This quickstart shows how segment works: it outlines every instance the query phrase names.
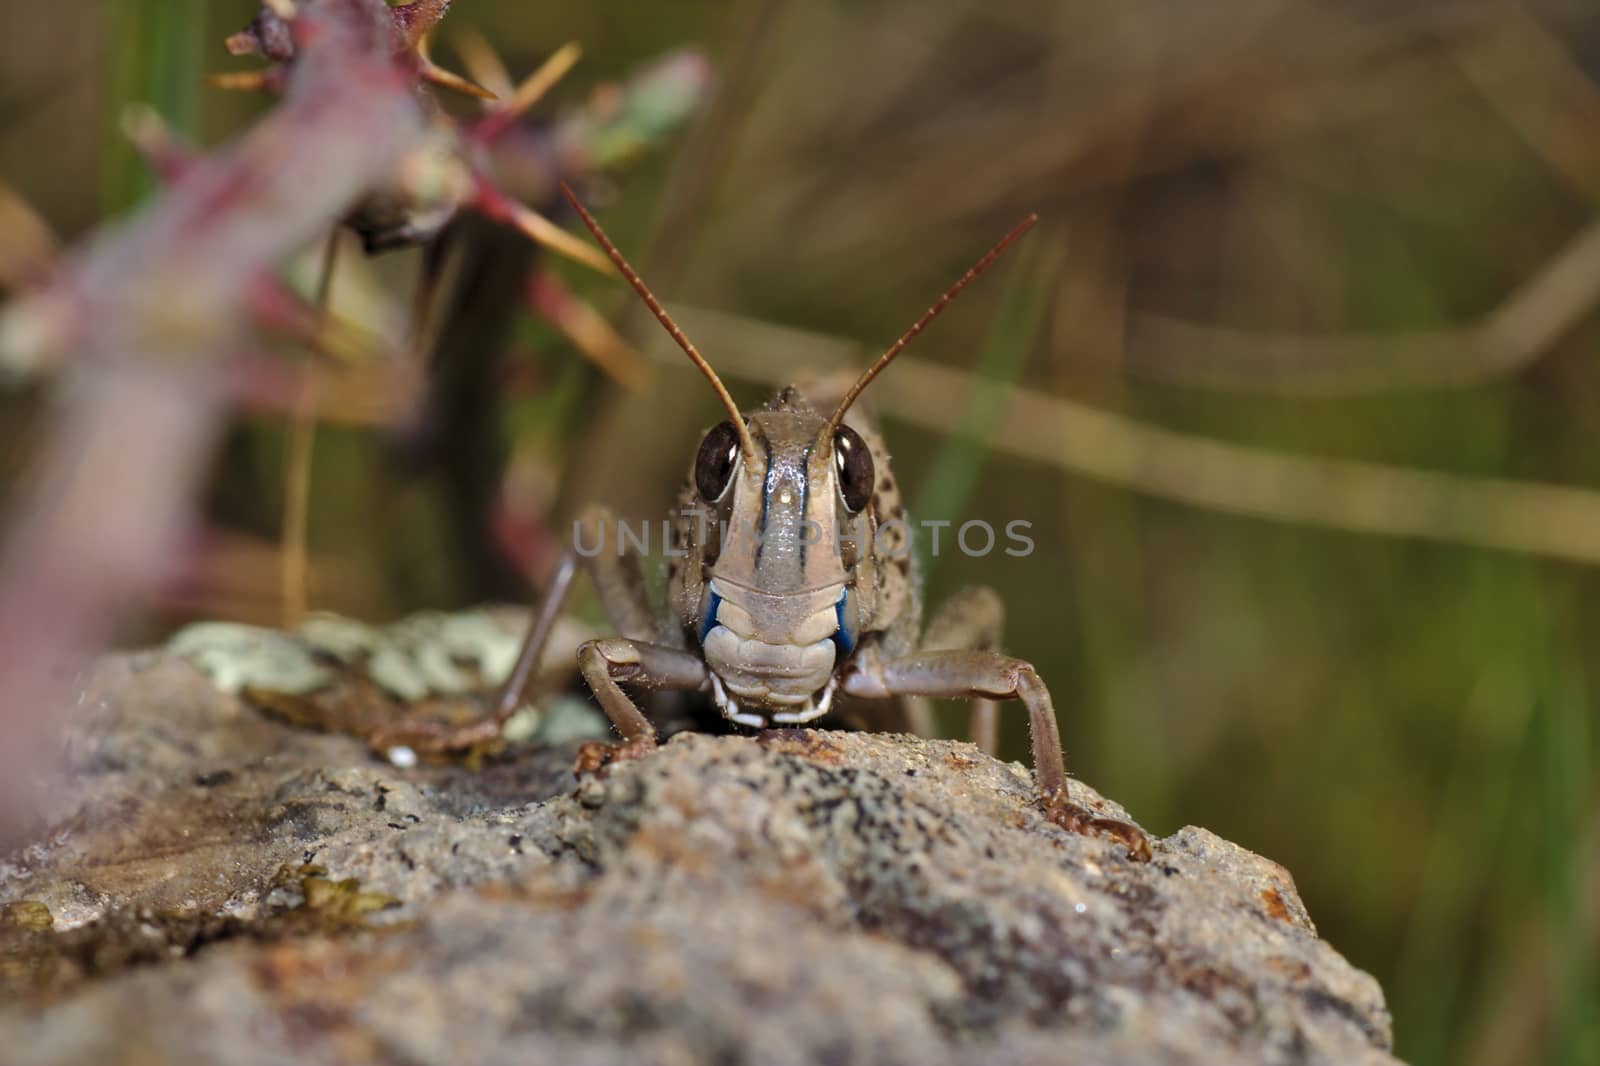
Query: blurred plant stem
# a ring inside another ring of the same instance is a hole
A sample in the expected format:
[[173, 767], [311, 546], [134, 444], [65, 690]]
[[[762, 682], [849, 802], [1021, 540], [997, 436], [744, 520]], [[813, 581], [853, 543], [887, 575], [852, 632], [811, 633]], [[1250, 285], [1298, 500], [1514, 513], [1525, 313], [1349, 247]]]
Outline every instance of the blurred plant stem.
[[1600, 990], [1597, 986], [1588, 901], [1599, 886], [1589, 883], [1589, 865], [1584, 843], [1588, 840], [1593, 782], [1590, 762], [1592, 709], [1582, 676], [1568, 666], [1575, 658], [1550, 656], [1541, 703], [1538, 832], [1541, 900], [1550, 948], [1550, 981], [1554, 994], [1548, 1061], [1551, 1066], [1584, 1066], [1595, 1062], [1600, 1034]]
[[192, 135], [200, 93], [205, 91], [202, 64], [207, 51], [208, 4], [203, 0], [102, 0], [113, 58], [102, 158], [102, 210], [108, 216], [118, 215], [147, 197], [156, 182], [147, 164], [119, 128], [123, 107], [132, 102], [147, 103], [178, 131]]
[[[295, 628], [307, 611], [308, 542], [307, 538], [319, 387], [319, 380], [314, 374], [307, 374], [301, 387], [301, 393], [290, 415], [285, 458], [283, 517], [281, 541], [282, 622], [285, 628]], [[325, 239], [312, 303], [325, 324], [328, 315], [341, 234], [336, 227]]]
[[[20, 358], [37, 364], [53, 349], [74, 361], [0, 559], [0, 706], [9, 743], [0, 747], [0, 773], [7, 791], [21, 793], [72, 695], [72, 671], [104, 647], [116, 624], [176, 568], [175, 556], [193, 520], [195, 500], [230, 398], [226, 358], [242, 350], [263, 277], [346, 214], [361, 195], [390, 176], [397, 162], [421, 142], [425, 129], [412, 78], [394, 60], [387, 8], [373, 0], [324, 0], [309, 14], [309, 42], [295, 63], [283, 101], [257, 127], [202, 165], [179, 173], [143, 211], [102, 234], [55, 279], [7, 313], [57, 325], [56, 335], [42, 328]], [[26, 797], [0, 795], [0, 839], [26, 826]]]
[[[1060, 552], [1067, 590], [1059, 609], [1070, 625], [1073, 698], [1085, 708], [1081, 728], [1094, 748], [1097, 772], [1131, 798], [1149, 824], [1160, 826], [1173, 820], [1174, 768], [1158, 670], [1150, 653], [1160, 624], [1152, 621], [1153, 590], [1159, 574], [1146, 555], [1144, 504], [1138, 497], [1065, 472], [1060, 478], [1063, 542]], [[1063, 224], [1070, 253], [1053, 301], [1054, 386], [1056, 390], [1113, 410], [1128, 406], [1124, 380], [1101, 364], [1084, 364], [1085, 352], [1114, 352], [1113, 364], [1121, 361], [1125, 329], [1122, 321], [1128, 298], [1127, 279], [1112, 253], [1117, 197], [1111, 193], [1097, 209], [1072, 211]]]
[[1419, 843], [1426, 854], [1419, 874], [1390, 992], [1394, 1011], [1408, 1021], [1398, 1036], [1401, 1053], [1418, 1062], [1445, 1062], [1454, 1043], [1463, 993], [1460, 982], [1469, 960], [1483, 949], [1465, 935], [1497, 876], [1508, 868], [1507, 857], [1518, 854], [1517, 836], [1511, 832], [1521, 790], [1534, 786], [1521, 771], [1529, 735], [1540, 715], [1540, 644], [1551, 634], [1528, 567], [1486, 558], [1480, 561], [1464, 595], [1459, 620], [1468, 652], [1480, 651], [1482, 665], [1473, 694], [1460, 715], [1449, 772], [1436, 799], [1430, 839]]

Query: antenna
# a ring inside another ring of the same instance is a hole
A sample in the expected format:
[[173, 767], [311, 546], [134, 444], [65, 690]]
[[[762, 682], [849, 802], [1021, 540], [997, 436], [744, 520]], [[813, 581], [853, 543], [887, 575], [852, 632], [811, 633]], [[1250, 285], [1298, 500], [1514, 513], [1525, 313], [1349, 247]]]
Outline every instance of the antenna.
[[845, 395], [825, 426], [821, 440], [830, 441], [849, 409], [862, 392], [913, 339], [960, 293], [981, 274], [989, 268], [1007, 248], [1025, 234], [1038, 220], [1037, 213], [1030, 213], [938, 298], [907, 331], [865, 371]]
[[743, 416], [732, 397], [711, 366], [673, 320], [569, 186], [563, 181], [560, 189], [596, 240], [622, 275], [631, 285], [669, 334], [707, 379], [728, 412], [732, 423], [739, 436], [741, 450], [748, 462], [755, 462], [758, 453]]

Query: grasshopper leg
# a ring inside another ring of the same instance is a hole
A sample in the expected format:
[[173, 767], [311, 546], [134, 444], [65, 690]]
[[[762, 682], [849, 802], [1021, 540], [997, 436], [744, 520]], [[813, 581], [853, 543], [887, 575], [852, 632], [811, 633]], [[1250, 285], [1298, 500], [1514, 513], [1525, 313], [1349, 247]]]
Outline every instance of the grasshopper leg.
[[578, 557], [569, 550], [562, 557], [553, 573], [543, 601], [532, 622], [510, 673], [498, 691], [492, 713], [457, 726], [427, 721], [403, 721], [380, 727], [366, 738], [373, 750], [382, 752], [399, 745], [430, 753], [463, 752], [498, 739], [506, 723], [521, 706], [539, 666], [544, 648], [570, 592], [578, 567]]
[[[928, 624], [920, 646], [922, 652], [953, 650], [999, 650], [1004, 621], [1004, 604], [998, 594], [988, 586], [972, 586], [960, 590], [943, 603]], [[997, 749], [997, 703], [993, 700], [979, 697], [971, 700], [970, 740], [987, 754], [993, 755]], [[927, 704], [927, 697], [914, 696], [906, 698], [913, 703], [912, 720], [924, 719], [931, 722], [931, 710], [922, 710]]]
[[1031, 664], [993, 651], [968, 649], [921, 652], [885, 660], [870, 656], [858, 657], [856, 666], [844, 675], [842, 689], [848, 695], [872, 699], [911, 696], [958, 699], [1020, 700], [1029, 714], [1034, 768], [1041, 804], [1052, 821], [1073, 833], [1108, 836], [1123, 843], [1132, 859], [1146, 862], [1150, 857], [1149, 843], [1143, 831], [1130, 823], [1105, 818], [1071, 802], [1054, 708], [1050, 694]]
[[[660, 632], [646, 594], [637, 555], [606, 542], [619, 526], [610, 510], [597, 506], [586, 509], [578, 518], [574, 531], [577, 544], [584, 545], [584, 552], [569, 547], [558, 563], [512, 669], [496, 695], [491, 714], [456, 727], [432, 722], [404, 721], [377, 729], [367, 739], [373, 749], [381, 752], [400, 744], [429, 753], [461, 752], [498, 739], [505, 724], [526, 701], [551, 633], [565, 606], [580, 568], [592, 579], [609, 619], [623, 637], [641, 641], [662, 641], [672, 636]], [[629, 739], [624, 721], [607, 706], [607, 713]]]
[[621, 687], [624, 682], [641, 687], [692, 691], [704, 689], [709, 686], [709, 674], [704, 661], [694, 654], [677, 648], [619, 637], [588, 641], [580, 647], [578, 657], [580, 671], [600, 704], [627, 746], [649, 748], [655, 745], [655, 728]]
[[639, 757], [655, 749], [657, 743], [655, 727], [622, 688], [622, 683], [652, 689], [697, 690], [709, 687], [709, 671], [701, 658], [681, 649], [619, 637], [588, 641], [580, 647], [578, 657], [580, 672], [623, 740], [620, 745], [596, 743], [585, 744], [579, 753], [577, 769], [579, 773], [595, 771], [613, 761]]

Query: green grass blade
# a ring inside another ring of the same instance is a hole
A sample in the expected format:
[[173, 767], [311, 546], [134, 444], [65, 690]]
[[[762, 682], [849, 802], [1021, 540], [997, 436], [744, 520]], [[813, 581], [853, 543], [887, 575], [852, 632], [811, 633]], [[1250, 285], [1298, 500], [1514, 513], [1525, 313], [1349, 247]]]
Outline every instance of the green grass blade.
[[[1003, 416], [1004, 389], [1017, 381], [1040, 336], [1059, 269], [1059, 257], [1044, 251], [1042, 241], [1024, 246], [1007, 280], [1002, 305], [982, 345], [974, 372], [975, 387], [954, 433], [938, 452], [916, 497], [913, 513], [919, 520], [959, 520], [974, 491], [989, 451], [988, 441]], [[925, 555], [923, 572], [930, 575], [938, 560]]]
[[131, 102], [148, 103], [179, 132], [192, 134], [201, 93], [206, 91], [201, 67], [207, 51], [206, 33], [210, 22], [204, 0], [106, 0], [104, 8], [112, 44], [112, 69], [104, 130], [105, 146], [101, 193], [103, 210], [110, 216], [122, 213], [147, 196], [155, 184], [151, 172], [120, 130], [120, 118], [124, 107]]

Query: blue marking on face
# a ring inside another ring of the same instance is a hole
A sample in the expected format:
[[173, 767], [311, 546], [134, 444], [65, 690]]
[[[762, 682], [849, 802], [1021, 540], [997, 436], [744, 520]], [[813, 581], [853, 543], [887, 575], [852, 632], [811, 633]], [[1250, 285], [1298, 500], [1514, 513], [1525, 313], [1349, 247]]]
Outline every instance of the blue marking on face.
[[841, 595], [836, 604], [837, 629], [832, 638], [840, 652], [839, 656], [841, 660], [851, 654], [856, 644], [856, 635], [848, 628], [846, 620], [846, 611], [851, 591], [847, 588]]
[[699, 642], [703, 645], [709, 632], [718, 625], [717, 616], [722, 598], [712, 587], [708, 586], [708, 596], [706, 609], [703, 616], [698, 636]]

